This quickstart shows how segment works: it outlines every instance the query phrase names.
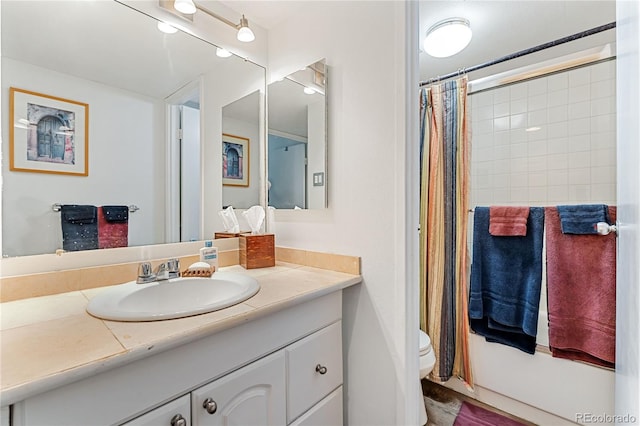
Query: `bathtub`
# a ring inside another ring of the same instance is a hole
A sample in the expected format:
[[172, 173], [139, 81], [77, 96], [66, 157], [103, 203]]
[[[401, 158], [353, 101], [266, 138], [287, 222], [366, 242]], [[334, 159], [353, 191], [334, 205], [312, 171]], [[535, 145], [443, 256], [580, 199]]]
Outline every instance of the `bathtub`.
[[504, 345], [486, 342], [484, 337], [473, 334], [470, 337], [471, 360], [475, 385], [474, 392], [469, 392], [459, 380], [453, 378], [443, 385], [455, 390], [485, 403], [540, 425], [600, 424], [593, 420], [603, 419], [614, 414], [614, 371], [578, 362], [552, 357], [548, 350], [548, 330], [546, 306], [546, 294], [541, 296], [541, 308], [539, 314], [537, 342], [540, 348], [533, 356]]

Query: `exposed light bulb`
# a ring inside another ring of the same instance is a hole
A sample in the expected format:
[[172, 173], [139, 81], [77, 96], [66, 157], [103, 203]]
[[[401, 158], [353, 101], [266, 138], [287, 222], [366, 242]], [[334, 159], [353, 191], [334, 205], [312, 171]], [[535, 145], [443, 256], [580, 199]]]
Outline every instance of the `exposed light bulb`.
[[244, 42], [250, 42], [255, 40], [255, 36], [253, 32], [248, 25], [248, 21], [243, 14], [239, 26], [237, 37], [238, 40]]
[[232, 54], [231, 52], [223, 48], [218, 47], [216, 51], [216, 55], [219, 57], [224, 58], [230, 57]]
[[254, 40], [255, 40], [255, 36], [251, 29], [247, 27], [241, 27], [238, 31], [237, 38], [239, 41], [246, 42], [250, 42]]
[[158, 30], [159, 30], [164, 33], [168, 34], [172, 34], [177, 32], [178, 30], [174, 27], [171, 25], [161, 21], [158, 21], [157, 26]]
[[472, 37], [472, 33], [468, 20], [461, 18], [450, 18], [439, 22], [432, 26], [428, 31], [423, 43], [424, 50], [431, 56], [440, 58], [451, 56], [461, 51], [470, 43]]
[[175, 0], [174, 3], [174, 8], [178, 11], [185, 14], [192, 14], [196, 13], [197, 8], [193, 0]]

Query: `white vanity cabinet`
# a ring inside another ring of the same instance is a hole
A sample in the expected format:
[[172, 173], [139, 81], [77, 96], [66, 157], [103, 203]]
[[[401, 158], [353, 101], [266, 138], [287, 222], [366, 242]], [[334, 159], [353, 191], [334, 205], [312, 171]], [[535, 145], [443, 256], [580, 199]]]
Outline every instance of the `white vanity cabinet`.
[[341, 342], [342, 344], [341, 322], [337, 322], [289, 346], [285, 350], [287, 356], [288, 378], [287, 395], [288, 399], [287, 412], [287, 418], [290, 423], [341, 385], [343, 376]]
[[101, 367], [102, 371], [80, 380], [33, 395], [13, 405], [12, 426], [82, 425], [173, 426], [238, 424], [243, 425], [342, 425], [342, 291], [335, 291], [311, 300], [274, 310], [259, 317], [237, 322], [235, 326], [218, 331], [205, 331], [195, 339], [167, 342], [174, 345], [157, 350], [155, 345], [138, 352], [135, 360], [112, 367]]
[[252, 425], [277, 426], [286, 424], [286, 411], [285, 382], [286, 372], [284, 351], [280, 351], [198, 389], [191, 393], [191, 400], [193, 417], [192, 426]]
[[343, 397], [342, 386], [341, 386], [311, 408], [299, 418], [289, 425], [291, 426], [318, 426], [343, 425]]
[[135, 419], [124, 424], [123, 426], [159, 426], [163, 425], [170, 426], [187, 426], [191, 424], [191, 412], [190, 399], [189, 395], [185, 395], [177, 399], [161, 406]]

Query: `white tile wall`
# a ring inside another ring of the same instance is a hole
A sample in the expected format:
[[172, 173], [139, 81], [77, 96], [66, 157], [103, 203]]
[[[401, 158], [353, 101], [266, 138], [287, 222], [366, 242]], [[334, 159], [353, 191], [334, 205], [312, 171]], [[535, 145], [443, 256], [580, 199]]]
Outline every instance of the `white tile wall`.
[[[471, 206], [512, 205], [547, 206], [552, 205], [602, 203], [616, 205], [616, 171], [615, 60], [598, 64], [476, 94], [470, 96], [472, 145], [471, 174]], [[542, 282], [541, 311], [546, 311], [546, 282]], [[538, 334], [538, 344], [548, 344], [548, 336]]]
[[616, 172], [615, 61], [609, 61], [476, 94], [470, 95], [472, 136], [471, 205], [527, 205], [538, 206], [581, 203], [596, 203], [615, 204]]

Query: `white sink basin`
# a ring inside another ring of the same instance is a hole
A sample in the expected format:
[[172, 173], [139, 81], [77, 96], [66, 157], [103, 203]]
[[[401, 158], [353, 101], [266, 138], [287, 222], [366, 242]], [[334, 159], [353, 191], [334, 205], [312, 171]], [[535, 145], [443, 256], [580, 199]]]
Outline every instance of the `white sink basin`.
[[255, 279], [241, 274], [226, 272], [217, 272], [210, 278], [183, 277], [146, 284], [138, 284], [134, 281], [111, 287], [96, 295], [89, 303], [87, 307], [87, 312], [96, 317], [109, 320], [124, 321], [151, 321], [172, 319], [212, 312], [243, 302], [257, 293], [260, 287]]

